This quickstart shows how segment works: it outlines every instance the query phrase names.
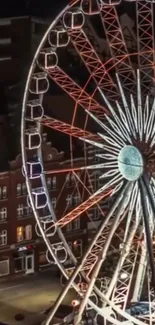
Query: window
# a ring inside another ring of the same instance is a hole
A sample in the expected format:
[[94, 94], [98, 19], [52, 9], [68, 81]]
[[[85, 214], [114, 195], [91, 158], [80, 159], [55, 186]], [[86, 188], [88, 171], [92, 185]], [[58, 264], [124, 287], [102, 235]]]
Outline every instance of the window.
[[66, 177], [66, 186], [69, 187], [70, 185], [70, 174], [67, 174]]
[[1, 209], [0, 212], [0, 221], [4, 221], [7, 220], [7, 208], [5, 207]]
[[70, 179], [71, 185], [74, 185], [75, 183], [75, 175], [73, 173], [70, 175]]
[[8, 245], [7, 244], [7, 230], [2, 230], [0, 233], [0, 246]]
[[14, 260], [14, 265], [15, 273], [21, 272], [25, 270], [25, 256], [17, 256], [19, 257], [15, 257]]
[[2, 199], [7, 199], [7, 187], [5, 186], [3, 186], [2, 191]]
[[23, 204], [19, 204], [17, 208], [17, 217], [19, 218], [24, 216], [24, 208]]
[[76, 193], [73, 198], [73, 201], [74, 205], [78, 205], [80, 203], [81, 199], [80, 194], [78, 193]]
[[20, 183], [18, 183], [17, 186], [16, 190], [17, 194], [17, 196], [21, 196], [22, 192], [22, 187]]
[[22, 216], [26, 217], [31, 215], [32, 213], [32, 208], [28, 206], [25, 206], [23, 207], [24, 211]]
[[66, 226], [66, 231], [69, 232], [72, 230], [72, 222], [69, 222]]
[[56, 182], [57, 184], [56, 176], [53, 176], [52, 179], [52, 188], [55, 189], [56, 189]]
[[48, 177], [47, 180], [47, 185], [48, 189], [51, 189], [52, 185], [52, 179]]
[[68, 194], [70, 195], [67, 195], [66, 200], [66, 204], [68, 208], [72, 206], [72, 195]]
[[27, 193], [27, 188], [25, 183], [23, 183], [22, 186], [22, 195], [26, 195]]
[[24, 228], [22, 227], [17, 227], [17, 242], [19, 242], [23, 240], [24, 238]]
[[73, 230], [77, 230], [80, 229], [80, 218], [77, 218], [73, 220], [72, 225]]
[[25, 228], [25, 239], [27, 240], [31, 240], [32, 238], [32, 225], [27, 225]]
[[52, 198], [52, 205], [53, 209], [56, 209], [57, 200], [54, 196], [54, 198]]
[[70, 173], [66, 175], [66, 186], [69, 187], [74, 185], [75, 183], [75, 175], [72, 173]]
[[5, 259], [7, 260], [0, 261], [0, 276], [3, 276], [9, 274], [9, 259]]

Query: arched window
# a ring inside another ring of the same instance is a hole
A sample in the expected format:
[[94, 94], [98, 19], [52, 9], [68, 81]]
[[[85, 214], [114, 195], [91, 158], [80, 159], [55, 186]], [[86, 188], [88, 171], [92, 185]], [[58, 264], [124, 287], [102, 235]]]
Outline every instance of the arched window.
[[16, 188], [16, 192], [17, 196], [21, 196], [22, 192], [22, 187], [20, 183], [18, 183]]
[[7, 244], [7, 230], [4, 230], [0, 231], [0, 246], [8, 245]]
[[17, 215], [18, 219], [19, 217], [23, 217], [24, 213], [24, 208], [23, 204], [19, 204], [17, 208]]
[[25, 239], [27, 240], [31, 240], [32, 238], [32, 225], [27, 225], [25, 228]]
[[4, 221], [7, 220], [7, 209], [8, 208], [4, 207], [0, 210], [0, 221]]
[[66, 186], [69, 187], [70, 185], [70, 176], [69, 172], [66, 176]]
[[57, 200], [54, 196], [51, 201], [52, 201], [52, 206], [55, 211], [56, 208]]
[[56, 176], [53, 176], [52, 179], [52, 188], [55, 189], [56, 189], [56, 185], [57, 179], [56, 181]]
[[24, 182], [22, 185], [22, 195], [26, 195], [27, 194], [27, 190], [26, 185]]
[[47, 180], [47, 186], [49, 190], [52, 188], [52, 181], [51, 177], [48, 177]]
[[3, 186], [2, 193], [2, 197], [3, 199], [7, 199], [7, 187], [5, 186]]
[[73, 199], [71, 194], [68, 194], [66, 198], [66, 204], [68, 208], [72, 206], [72, 201]]

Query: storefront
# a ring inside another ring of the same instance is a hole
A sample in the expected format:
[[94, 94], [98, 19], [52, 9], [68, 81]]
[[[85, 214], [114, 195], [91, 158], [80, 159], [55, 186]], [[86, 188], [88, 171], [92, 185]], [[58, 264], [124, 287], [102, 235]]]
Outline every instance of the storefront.
[[14, 273], [24, 272], [26, 274], [34, 273], [35, 271], [35, 259], [34, 250], [32, 245], [29, 245], [25, 246], [17, 248], [17, 250], [13, 252], [13, 257]]

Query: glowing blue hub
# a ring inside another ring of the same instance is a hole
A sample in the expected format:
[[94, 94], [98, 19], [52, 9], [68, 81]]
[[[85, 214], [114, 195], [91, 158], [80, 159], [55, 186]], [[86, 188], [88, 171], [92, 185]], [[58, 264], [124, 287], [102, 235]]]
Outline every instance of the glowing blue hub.
[[137, 148], [133, 146], [129, 145], [123, 147], [119, 153], [118, 158], [118, 167], [120, 172], [124, 178], [130, 181], [135, 181], [140, 177], [143, 172], [144, 163], [143, 162], [143, 158], [141, 154]]

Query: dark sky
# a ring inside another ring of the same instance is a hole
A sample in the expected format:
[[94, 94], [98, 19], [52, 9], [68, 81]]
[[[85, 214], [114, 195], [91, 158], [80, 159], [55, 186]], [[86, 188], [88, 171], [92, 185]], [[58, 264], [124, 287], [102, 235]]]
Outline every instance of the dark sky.
[[5, 0], [1, 2], [0, 9], [0, 17], [20, 16], [23, 15], [31, 15], [43, 17], [44, 16], [52, 16], [58, 13], [67, 4], [69, 0]]
[[[44, 17], [53, 17], [57, 14], [63, 9], [65, 5], [67, 5], [70, 0], [5, 0], [1, 0], [0, 11], [0, 17], [20, 16], [25, 15], [30, 15]], [[129, 5], [128, 1], [122, 1], [120, 9], [120, 13], [126, 12], [132, 17], [135, 12], [133, 5], [135, 4], [131, 3]]]

